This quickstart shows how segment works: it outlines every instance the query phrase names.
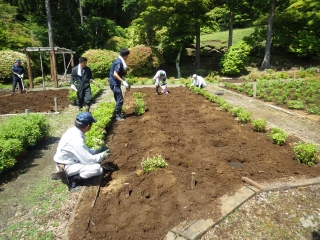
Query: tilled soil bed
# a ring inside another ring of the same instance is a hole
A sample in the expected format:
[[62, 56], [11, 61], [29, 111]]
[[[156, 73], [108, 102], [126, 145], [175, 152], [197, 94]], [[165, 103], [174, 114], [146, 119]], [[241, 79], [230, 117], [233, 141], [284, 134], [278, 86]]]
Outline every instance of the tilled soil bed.
[[55, 110], [54, 101], [54, 97], [57, 97], [59, 110], [63, 110], [71, 104], [67, 97], [69, 90], [67, 89], [60, 89], [58, 90], [32, 91], [25, 93], [16, 93], [12, 96], [10, 91], [5, 92], [1, 92], [0, 97], [0, 102], [1, 106], [0, 110], [0, 114], [10, 114], [23, 113], [27, 108], [32, 112], [54, 112]]
[[[69, 239], [163, 239], [168, 231], [184, 220], [191, 220], [212, 218], [217, 219], [220, 215], [218, 198], [227, 193], [231, 193], [242, 185], [241, 177], [246, 176], [258, 182], [272, 181], [287, 176], [299, 176], [306, 175], [310, 177], [315, 177], [319, 175], [320, 169], [317, 165], [310, 167], [296, 163], [291, 145], [298, 139], [292, 137], [286, 145], [278, 146], [272, 143], [265, 134], [254, 132], [250, 124], [244, 125], [239, 123], [228, 113], [219, 110], [218, 106], [206, 100], [201, 96], [191, 93], [186, 87], [171, 88], [171, 94], [158, 96], [154, 94], [154, 89], [145, 88], [132, 90], [126, 94], [126, 108], [129, 115], [125, 121], [116, 123], [108, 137], [108, 141], [112, 154], [108, 161], [116, 165], [119, 169], [107, 177], [103, 179], [99, 196], [95, 205], [89, 214], [80, 214], [76, 219]], [[168, 168], [157, 170], [148, 174], [141, 172], [141, 162], [142, 158], [160, 154], [168, 162]], [[133, 98], [132, 94], [138, 90], [148, 95], [145, 99], [148, 109], [146, 113], [140, 117], [133, 116]], [[130, 197], [126, 197], [122, 187], [126, 181], [130, 184], [131, 192]], [[196, 172], [196, 189], [191, 189], [191, 172]]]

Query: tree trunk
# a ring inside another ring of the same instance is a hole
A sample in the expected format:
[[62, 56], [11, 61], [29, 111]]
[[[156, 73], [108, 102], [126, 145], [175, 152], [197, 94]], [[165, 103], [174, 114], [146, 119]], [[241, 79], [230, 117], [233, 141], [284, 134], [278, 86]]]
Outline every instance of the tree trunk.
[[182, 45], [178, 53], [176, 61], [177, 76], [177, 79], [180, 79], [181, 77], [181, 71], [179, 63], [180, 65], [181, 52], [183, 47]]
[[53, 48], [54, 46], [54, 40], [52, 24], [51, 11], [50, 0], [45, 0], [45, 5], [47, 16], [48, 30], [49, 46], [49, 47]]
[[200, 68], [201, 63], [200, 62], [200, 24], [197, 24], [196, 27], [196, 56], [195, 63], [197, 68]]
[[234, 9], [232, 5], [230, 7], [229, 25], [229, 30], [228, 45], [228, 49], [232, 46], [233, 42], [233, 29], [234, 13]]
[[262, 69], [267, 69], [271, 67], [270, 60], [270, 52], [272, 40], [273, 18], [274, 20], [275, 10], [275, 0], [270, 0], [270, 11], [268, 21], [267, 30], [266, 45], [264, 59], [261, 66]]
[[147, 24], [145, 30], [146, 28], [146, 40], [147, 46], [150, 46], [151, 44], [151, 36], [150, 29]]
[[79, 9], [81, 21], [81, 26], [85, 25], [84, 24], [83, 19], [83, 14], [81, 0], [79, 0]]

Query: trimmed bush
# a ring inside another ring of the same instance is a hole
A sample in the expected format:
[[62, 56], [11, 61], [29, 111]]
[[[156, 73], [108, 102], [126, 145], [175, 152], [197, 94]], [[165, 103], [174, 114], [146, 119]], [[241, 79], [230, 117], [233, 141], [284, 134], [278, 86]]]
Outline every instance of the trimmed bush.
[[127, 40], [121, 37], [115, 36], [113, 37], [107, 41], [106, 45], [106, 49], [109, 50], [116, 52], [120, 52], [120, 49], [123, 48], [127, 47]]
[[88, 59], [88, 65], [91, 69], [94, 78], [105, 78], [109, 76], [110, 69], [114, 60], [118, 57], [119, 54], [115, 52], [107, 50], [92, 50], [92, 49], [87, 51], [82, 55]]
[[[22, 63], [22, 65], [25, 69], [24, 77], [25, 76], [27, 76], [28, 70], [27, 72], [26, 59], [26, 55], [22, 53], [10, 50], [3, 50], [5, 51], [0, 51], [0, 63], [1, 61], [0, 68], [0, 79], [8, 79], [12, 78], [12, 74], [11, 69], [16, 59], [20, 59]], [[34, 67], [34, 64], [31, 60], [31, 66]]]
[[15, 158], [19, 156], [23, 151], [22, 144], [20, 140], [16, 139], [0, 139], [0, 173], [9, 168], [13, 167], [16, 161], [16, 159]]
[[164, 61], [162, 56], [158, 50], [144, 45], [140, 45], [130, 49], [130, 54], [127, 60], [127, 64], [129, 68], [128, 73], [134, 76], [142, 76], [149, 75], [155, 71]]
[[250, 46], [243, 41], [240, 42], [234, 45], [225, 53], [221, 59], [220, 65], [221, 67], [221, 71], [223, 74], [234, 75], [239, 75], [245, 68], [248, 62], [248, 55], [250, 51]]
[[317, 144], [304, 143], [298, 142], [293, 148], [296, 158], [299, 163], [303, 163], [309, 166], [313, 165], [317, 160], [317, 154], [319, 151], [319, 150], [316, 145]]

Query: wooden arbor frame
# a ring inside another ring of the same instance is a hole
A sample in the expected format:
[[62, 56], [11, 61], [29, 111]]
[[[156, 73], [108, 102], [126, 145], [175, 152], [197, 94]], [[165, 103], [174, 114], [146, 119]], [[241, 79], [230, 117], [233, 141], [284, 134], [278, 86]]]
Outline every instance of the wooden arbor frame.
[[58, 79], [57, 75], [56, 58], [56, 54], [63, 54], [64, 65], [65, 71], [66, 73], [65, 54], [70, 54], [71, 56], [71, 68], [75, 67], [74, 66], [74, 60], [73, 56], [76, 52], [73, 51], [65, 48], [53, 47], [30, 47], [23, 49], [26, 55], [26, 60], [28, 71], [29, 80], [31, 90], [33, 87], [33, 79], [31, 65], [29, 52], [40, 52], [41, 69], [42, 73], [42, 78], [43, 76], [42, 52], [50, 53], [51, 74], [54, 81], [55, 88], [58, 88]]

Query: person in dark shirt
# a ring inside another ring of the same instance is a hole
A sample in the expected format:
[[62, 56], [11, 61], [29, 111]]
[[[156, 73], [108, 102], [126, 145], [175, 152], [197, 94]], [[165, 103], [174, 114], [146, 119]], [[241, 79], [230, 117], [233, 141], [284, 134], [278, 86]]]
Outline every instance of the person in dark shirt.
[[121, 82], [126, 88], [130, 87], [128, 83], [124, 80], [125, 72], [127, 66], [125, 62], [129, 56], [130, 52], [128, 49], [124, 48], [123, 47], [120, 51], [120, 55], [113, 63], [110, 70], [109, 79], [110, 87], [114, 94], [114, 98], [116, 102], [116, 111], [115, 109], [116, 116], [116, 120], [119, 121], [123, 121], [124, 119], [123, 114], [122, 116], [123, 97], [121, 87]]
[[13, 78], [12, 93], [14, 95], [17, 84], [19, 85], [20, 93], [21, 91], [21, 94], [24, 89], [22, 81], [23, 81], [24, 68], [21, 64], [21, 62], [18, 58], [15, 62], [15, 63], [12, 68]]
[[79, 57], [79, 65], [75, 67], [72, 71], [70, 82], [71, 86], [71, 88], [77, 91], [77, 103], [79, 107], [80, 112], [83, 107], [83, 106], [85, 102], [86, 111], [90, 112], [90, 108], [92, 97], [91, 88], [89, 84], [93, 82], [93, 78], [91, 70], [87, 65], [87, 59], [83, 57]]

